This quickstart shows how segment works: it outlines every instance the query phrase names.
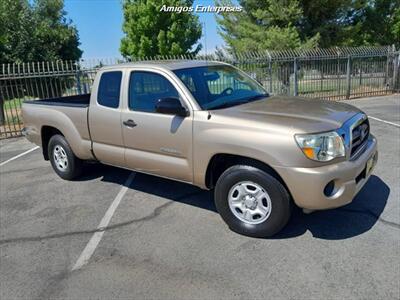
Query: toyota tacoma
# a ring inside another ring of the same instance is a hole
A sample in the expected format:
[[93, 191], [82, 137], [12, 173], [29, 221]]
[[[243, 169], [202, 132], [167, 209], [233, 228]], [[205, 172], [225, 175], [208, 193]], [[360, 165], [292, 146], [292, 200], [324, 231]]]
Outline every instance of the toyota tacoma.
[[90, 94], [23, 102], [22, 110], [25, 127], [23, 133], [29, 140], [42, 147], [44, 159], [49, 160], [56, 173], [65, 180], [72, 180], [81, 174], [84, 161], [93, 161], [181, 181], [207, 189], [214, 189], [215, 206], [223, 219], [233, 231], [253, 237], [265, 237], [274, 235], [282, 229], [290, 218], [292, 203], [308, 211], [334, 208], [350, 203], [367, 181], [377, 161], [377, 141], [371, 132], [367, 115], [353, 106], [343, 103], [287, 96], [270, 96], [257, 81], [231, 65], [219, 62], [183, 61], [136, 62], [104, 67], [97, 72]]

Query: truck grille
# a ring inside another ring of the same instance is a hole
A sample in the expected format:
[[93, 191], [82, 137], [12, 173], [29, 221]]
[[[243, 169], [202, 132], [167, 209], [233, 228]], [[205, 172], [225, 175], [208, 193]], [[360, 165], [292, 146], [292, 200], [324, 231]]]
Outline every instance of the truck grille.
[[353, 128], [352, 133], [351, 149], [351, 153], [350, 157], [353, 158], [362, 152], [362, 151], [365, 147], [367, 143], [370, 131], [370, 128], [368, 119], [366, 119], [363, 121], [355, 127]]

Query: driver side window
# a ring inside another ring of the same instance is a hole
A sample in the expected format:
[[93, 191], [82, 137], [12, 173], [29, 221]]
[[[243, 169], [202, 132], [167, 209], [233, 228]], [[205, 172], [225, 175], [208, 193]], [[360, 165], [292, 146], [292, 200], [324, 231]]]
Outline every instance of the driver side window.
[[168, 79], [161, 75], [156, 73], [141, 71], [133, 71], [130, 76], [129, 85], [129, 100], [128, 104], [130, 109], [135, 111], [150, 112], [155, 112], [155, 106], [158, 100], [162, 98], [168, 98], [170, 97], [179, 98], [179, 94], [175, 88]]

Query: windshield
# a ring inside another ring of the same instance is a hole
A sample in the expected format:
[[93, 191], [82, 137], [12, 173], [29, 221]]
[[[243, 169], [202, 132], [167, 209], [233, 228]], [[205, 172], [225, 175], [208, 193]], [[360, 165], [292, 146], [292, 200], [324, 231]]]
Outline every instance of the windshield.
[[241, 104], [268, 96], [265, 90], [254, 80], [242, 72], [228, 65], [211, 65], [209, 66], [199, 67], [175, 70], [174, 72], [190, 91], [202, 109], [209, 109], [209, 110], [233, 106]]

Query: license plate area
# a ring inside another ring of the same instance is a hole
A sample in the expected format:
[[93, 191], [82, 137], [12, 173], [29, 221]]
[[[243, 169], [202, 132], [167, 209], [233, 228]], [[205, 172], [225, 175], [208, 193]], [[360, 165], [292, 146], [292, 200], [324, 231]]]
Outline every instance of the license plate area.
[[367, 162], [365, 172], [367, 177], [368, 176], [369, 176], [376, 163], [376, 154], [377, 156], [376, 152], [371, 158], [369, 158]]
[[356, 178], [355, 180], [357, 184], [363, 179], [364, 179], [369, 176], [373, 169], [376, 163], [377, 159], [377, 152], [375, 152], [375, 154], [369, 158], [364, 169], [363, 170]]

